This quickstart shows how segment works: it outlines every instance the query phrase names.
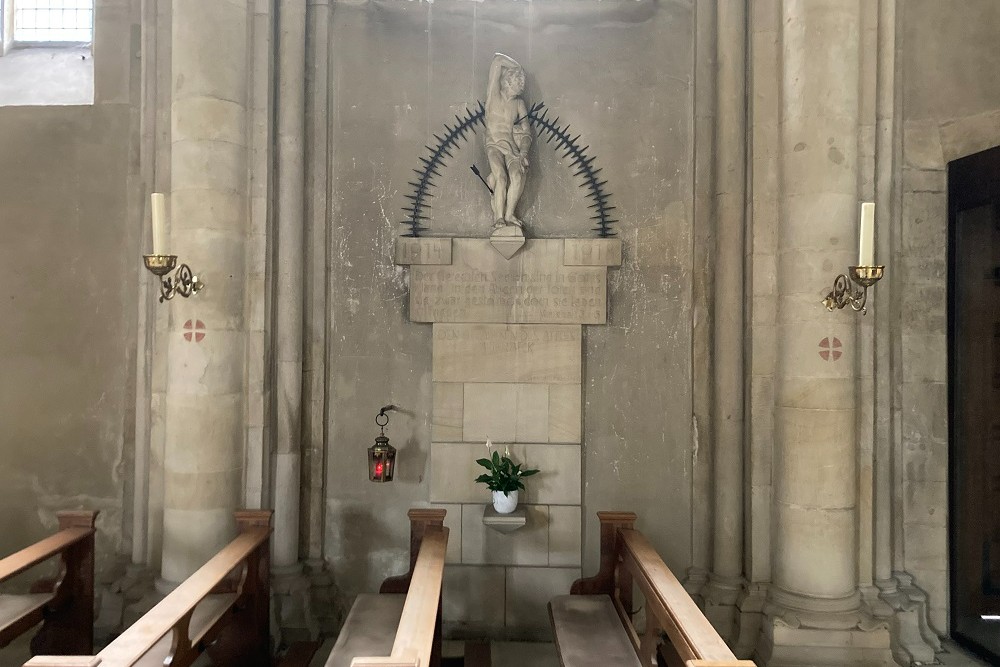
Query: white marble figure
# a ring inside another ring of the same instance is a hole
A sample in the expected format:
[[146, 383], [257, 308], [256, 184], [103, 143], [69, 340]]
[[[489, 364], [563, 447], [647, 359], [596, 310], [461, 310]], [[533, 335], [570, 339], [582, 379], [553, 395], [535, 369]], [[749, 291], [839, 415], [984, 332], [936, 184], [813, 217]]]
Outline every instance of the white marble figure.
[[486, 181], [493, 191], [491, 204], [494, 216], [493, 232], [510, 225], [523, 229], [523, 223], [514, 213], [523, 189], [528, 163], [528, 151], [532, 140], [525, 102], [520, 96], [524, 89], [525, 75], [520, 65], [510, 57], [497, 52], [491, 63], [485, 109], [486, 150], [491, 172]]

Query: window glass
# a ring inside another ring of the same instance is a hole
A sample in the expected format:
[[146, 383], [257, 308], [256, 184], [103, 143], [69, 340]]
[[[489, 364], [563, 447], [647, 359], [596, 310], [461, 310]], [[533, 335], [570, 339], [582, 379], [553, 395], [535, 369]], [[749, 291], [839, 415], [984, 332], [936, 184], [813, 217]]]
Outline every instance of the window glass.
[[94, 0], [14, 0], [14, 42], [52, 43], [57, 42], [88, 43], [92, 41], [93, 27], [93, 10]]

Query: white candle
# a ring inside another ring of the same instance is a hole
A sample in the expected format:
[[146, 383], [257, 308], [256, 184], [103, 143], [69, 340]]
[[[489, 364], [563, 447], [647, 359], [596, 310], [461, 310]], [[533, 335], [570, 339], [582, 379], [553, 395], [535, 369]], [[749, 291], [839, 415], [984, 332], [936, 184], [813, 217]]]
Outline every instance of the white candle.
[[152, 254], [157, 255], [162, 254], [166, 254], [166, 219], [165, 198], [162, 193], [151, 193], [151, 200], [152, 232], [152, 241], [153, 245]]
[[874, 266], [874, 218], [875, 204], [872, 202], [863, 202], [861, 208], [860, 232], [858, 266]]

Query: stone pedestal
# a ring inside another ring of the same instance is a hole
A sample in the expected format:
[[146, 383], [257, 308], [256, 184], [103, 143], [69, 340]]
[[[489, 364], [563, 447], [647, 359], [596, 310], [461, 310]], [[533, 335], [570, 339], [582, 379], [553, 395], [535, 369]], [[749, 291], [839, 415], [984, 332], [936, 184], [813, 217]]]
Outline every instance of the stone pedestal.
[[[508, 260], [485, 239], [398, 239], [396, 263], [410, 265], [410, 318], [415, 322], [433, 322], [433, 409], [430, 482], [430, 502], [447, 508], [451, 534], [443, 604], [446, 631], [454, 637], [539, 638], [548, 636], [547, 602], [551, 597], [568, 592], [571, 582], [580, 577], [581, 555], [582, 325], [607, 322], [607, 268], [621, 264], [621, 242], [613, 239], [531, 239]], [[487, 436], [500, 448], [509, 447], [513, 459], [542, 472], [526, 480], [520, 503], [525, 511], [525, 526], [507, 535], [490, 529], [483, 523], [483, 506], [490, 498], [486, 488], [473, 482], [480, 471], [474, 460], [485, 457]]]

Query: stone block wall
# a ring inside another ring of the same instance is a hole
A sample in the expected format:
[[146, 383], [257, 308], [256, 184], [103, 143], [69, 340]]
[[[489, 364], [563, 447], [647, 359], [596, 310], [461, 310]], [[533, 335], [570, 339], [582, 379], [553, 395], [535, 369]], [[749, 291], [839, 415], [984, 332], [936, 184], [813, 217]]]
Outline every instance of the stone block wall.
[[[457, 637], [547, 638], [549, 631], [546, 606], [550, 598], [567, 592], [573, 581], [581, 576], [582, 514], [583, 322], [606, 322], [607, 265], [620, 263], [620, 242], [605, 240], [530, 240], [509, 261], [493, 249], [487, 239], [454, 239], [446, 252], [440, 239], [400, 239], [396, 260], [411, 265], [410, 315], [413, 319], [434, 321], [431, 352], [433, 397], [430, 463], [430, 502], [448, 510], [446, 522], [451, 530], [443, 612], [448, 634]], [[519, 500], [526, 514], [523, 528], [501, 534], [483, 522], [490, 499], [489, 490], [473, 481], [483, 471], [475, 460], [490, 456], [487, 439], [500, 451], [509, 451], [513, 460], [542, 472], [527, 479]]]

